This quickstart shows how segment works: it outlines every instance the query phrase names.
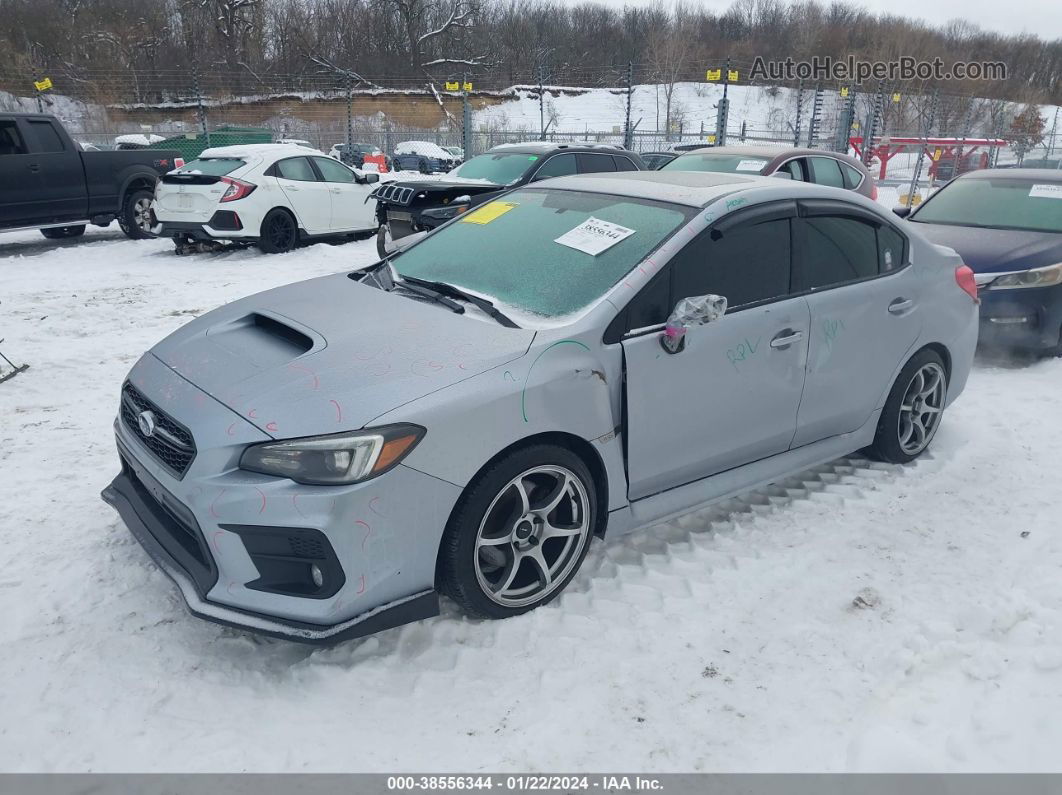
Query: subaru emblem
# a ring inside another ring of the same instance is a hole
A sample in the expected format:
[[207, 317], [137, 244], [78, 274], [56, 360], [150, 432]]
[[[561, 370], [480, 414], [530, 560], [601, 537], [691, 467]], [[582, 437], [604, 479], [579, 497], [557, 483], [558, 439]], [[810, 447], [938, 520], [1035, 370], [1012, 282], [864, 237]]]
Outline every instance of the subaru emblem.
[[140, 413], [137, 418], [138, 427], [143, 436], [149, 438], [153, 436], [156, 426], [156, 417], [153, 412], [149, 410], [145, 410]]

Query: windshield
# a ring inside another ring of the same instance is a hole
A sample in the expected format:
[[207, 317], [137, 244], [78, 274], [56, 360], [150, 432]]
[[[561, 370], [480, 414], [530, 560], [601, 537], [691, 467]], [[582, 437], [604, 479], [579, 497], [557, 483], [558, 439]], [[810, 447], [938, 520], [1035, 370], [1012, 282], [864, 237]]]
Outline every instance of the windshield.
[[519, 153], [488, 153], [471, 158], [450, 174], [463, 179], [481, 180], [500, 186], [511, 184], [516, 181], [539, 160], [539, 156]]
[[770, 162], [769, 158], [757, 157], [752, 155], [722, 154], [710, 153], [706, 154], [685, 154], [678, 157], [662, 166], [659, 170], [737, 173], [759, 174]]
[[193, 160], [181, 168], [177, 173], [192, 173], [216, 176], [224, 176], [241, 167], [246, 163], [240, 158], [202, 158]]
[[979, 226], [1048, 232], [1062, 232], [1062, 182], [1037, 182], [1029, 179], [1009, 178], [959, 179], [944, 187], [909, 218], [914, 222], [966, 226]]
[[620, 280], [677, 229], [694, 210], [663, 203], [618, 196], [548, 189], [523, 189], [475, 209], [391, 259], [399, 275], [450, 283], [533, 315], [551, 319], [569, 315], [591, 304]]

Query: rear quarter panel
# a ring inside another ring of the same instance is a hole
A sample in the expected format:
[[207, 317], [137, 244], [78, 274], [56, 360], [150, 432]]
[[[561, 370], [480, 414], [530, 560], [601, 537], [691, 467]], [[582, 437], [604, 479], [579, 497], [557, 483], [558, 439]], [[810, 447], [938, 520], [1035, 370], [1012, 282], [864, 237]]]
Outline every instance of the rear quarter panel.
[[123, 150], [103, 152], [81, 152], [89, 198], [89, 215], [119, 212], [121, 199], [128, 186], [137, 178], [153, 183], [154, 179], [173, 169], [179, 153], [174, 150]]

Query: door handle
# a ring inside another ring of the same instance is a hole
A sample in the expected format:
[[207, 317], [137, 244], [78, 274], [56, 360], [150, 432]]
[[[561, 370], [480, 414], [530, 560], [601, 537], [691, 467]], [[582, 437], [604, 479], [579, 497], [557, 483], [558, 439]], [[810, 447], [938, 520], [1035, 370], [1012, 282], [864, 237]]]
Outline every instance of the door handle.
[[40, 165], [36, 163], [27, 164], [27, 168], [32, 172], [36, 173], [40, 171]]
[[889, 313], [896, 315], [902, 315], [910, 310], [914, 307], [914, 303], [911, 299], [896, 298], [889, 304], [888, 309]]
[[331, 189], [331, 192], [335, 194], [339, 194], [343, 192], [342, 191], [339, 187], [335, 187]]
[[804, 337], [804, 331], [794, 331], [791, 329], [786, 329], [781, 332], [770, 341], [770, 346], [777, 349], [782, 348], [786, 348], [795, 343], [801, 341]]

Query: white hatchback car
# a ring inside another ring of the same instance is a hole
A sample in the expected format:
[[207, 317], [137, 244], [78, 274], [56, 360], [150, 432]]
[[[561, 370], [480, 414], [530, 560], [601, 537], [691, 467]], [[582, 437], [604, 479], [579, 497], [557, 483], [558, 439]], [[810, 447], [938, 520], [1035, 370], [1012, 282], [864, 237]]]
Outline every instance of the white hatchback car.
[[204, 149], [198, 158], [163, 176], [156, 186], [152, 209], [154, 234], [173, 238], [180, 254], [199, 244], [224, 240], [257, 244], [264, 251], [271, 254], [290, 250], [303, 240], [373, 232], [377, 229], [376, 203], [366, 201], [379, 174], [358, 172], [316, 150], [294, 145], [265, 144]]

